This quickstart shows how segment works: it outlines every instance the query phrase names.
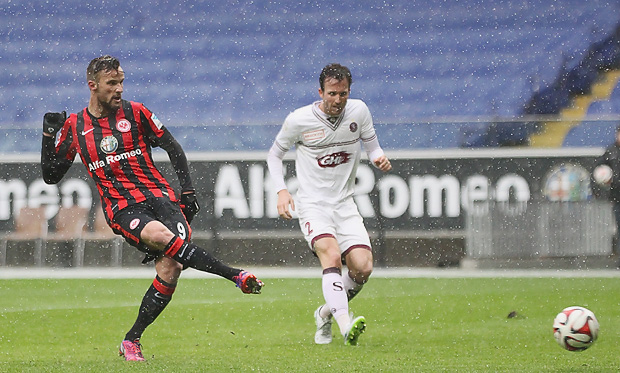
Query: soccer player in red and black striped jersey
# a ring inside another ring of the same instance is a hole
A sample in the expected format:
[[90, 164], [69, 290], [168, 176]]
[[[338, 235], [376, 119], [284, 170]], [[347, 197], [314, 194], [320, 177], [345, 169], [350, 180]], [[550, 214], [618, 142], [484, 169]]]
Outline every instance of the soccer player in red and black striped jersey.
[[[93, 59], [87, 67], [87, 79], [90, 95], [88, 106], [78, 113], [66, 117], [66, 113], [46, 113], [44, 117], [41, 161], [43, 176], [46, 183], [54, 184], [59, 182], [70, 168], [77, 153], [97, 187], [107, 222], [116, 234], [123, 236], [127, 242], [146, 254], [144, 263], [155, 260], [156, 277], [143, 298], [137, 319], [121, 343], [120, 352], [127, 360], [144, 360], [139, 340], [147, 326], [154, 321], [170, 301], [182, 270], [189, 267], [219, 275], [232, 281], [245, 293], [260, 293], [263, 283], [250, 273], [224, 264], [203, 249], [191, 243], [191, 229], [189, 224], [199, 209], [185, 154], [181, 146], [153, 113], [142, 104], [122, 99], [124, 74], [118, 59], [107, 55]], [[160, 147], [167, 152], [181, 186], [180, 195], [173, 189], [154, 163], [151, 152], [152, 147]]]

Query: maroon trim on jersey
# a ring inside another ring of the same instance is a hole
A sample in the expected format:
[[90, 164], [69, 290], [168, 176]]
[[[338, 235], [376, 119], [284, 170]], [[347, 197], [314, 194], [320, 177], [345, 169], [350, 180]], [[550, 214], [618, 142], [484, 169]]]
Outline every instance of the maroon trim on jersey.
[[326, 238], [328, 237], [335, 238], [332, 234], [326, 233], [322, 234], [320, 234], [314, 237], [311, 241], [311, 247], [315, 248], [314, 247], [314, 245], [316, 241], [322, 238]]
[[297, 144], [297, 145], [306, 147], [310, 149], [318, 150], [320, 149], [324, 149], [341, 146], [345, 146], [349, 145], [354, 144], [360, 141], [359, 139], [353, 139], [355, 140], [351, 140], [342, 142], [336, 142], [323, 145], [315, 146], [310, 145], [302, 143]]
[[326, 118], [330, 117], [320, 109], [318, 104], [314, 103], [312, 106], [312, 112], [316, 118], [324, 124], [334, 132], [340, 125], [344, 117], [346, 109], [346, 104], [345, 106], [340, 114], [333, 123]]
[[353, 245], [343, 252], [342, 255], [343, 258], [347, 255], [354, 249], [355, 249], [359, 248], [364, 249], [371, 251], [372, 251], [371, 247], [367, 246], [369, 245], [360, 244], [356, 244], [358, 245]]
[[377, 138], [377, 135], [376, 134], [374, 135], [369, 138], [362, 138], [361, 140], [364, 142], [369, 142]]
[[289, 149], [284, 147], [276, 140], [275, 142], [274, 140], [274, 143], [279, 150], [285, 153], [289, 151]]

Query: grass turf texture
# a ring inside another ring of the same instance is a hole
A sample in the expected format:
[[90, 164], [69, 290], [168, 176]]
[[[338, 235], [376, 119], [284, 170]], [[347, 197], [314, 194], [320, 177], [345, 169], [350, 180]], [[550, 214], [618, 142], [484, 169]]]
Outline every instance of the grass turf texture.
[[[147, 363], [126, 362], [117, 355], [118, 344], [135, 319], [139, 302], [150, 281], [142, 279], [120, 280], [0, 280], [0, 372], [163, 371], [173, 372], [212, 371], [316, 372], [320, 371], [467, 372], [489, 371], [556, 372], [586, 371], [607, 372], [620, 370], [617, 342], [620, 336], [619, 302], [620, 282], [612, 278], [430, 278], [394, 279], [374, 278], [350, 305], [355, 313], [366, 317], [368, 325], [357, 346], [345, 346], [334, 324], [334, 342], [329, 345], [315, 345], [313, 312], [322, 300], [319, 279], [268, 279], [262, 295], [244, 295], [228, 281], [219, 279], [182, 279], [170, 305], [141, 339]], [[588, 307], [596, 314], [601, 326], [599, 340], [585, 352], [568, 352], [558, 346], [552, 336], [552, 320], [559, 311], [572, 304]], [[517, 317], [507, 318], [515, 310]]]

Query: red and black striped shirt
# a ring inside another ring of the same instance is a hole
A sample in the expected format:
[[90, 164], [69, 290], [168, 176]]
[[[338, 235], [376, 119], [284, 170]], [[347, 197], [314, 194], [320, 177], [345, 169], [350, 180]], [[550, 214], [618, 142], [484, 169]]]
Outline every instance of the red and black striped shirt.
[[154, 114], [140, 103], [123, 100], [121, 109], [117, 110], [115, 114], [102, 118], [94, 118], [85, 107], [80, 113], [70, 115], [62, 129], [56, 144], [56, 153], [59, 159], [72, 163], [78, 153], [90, 176], [95, 182], [100, 195], [103, 209], [109, 220], [118, 211], [132, 204], [141, 202], [150, 197], [159, 197], [166, 196], [172, 200], [177, 201], [174, 191], [154, 163], [151, 152], [152, 146], [161, 146], [162, 139], [168, 132]]

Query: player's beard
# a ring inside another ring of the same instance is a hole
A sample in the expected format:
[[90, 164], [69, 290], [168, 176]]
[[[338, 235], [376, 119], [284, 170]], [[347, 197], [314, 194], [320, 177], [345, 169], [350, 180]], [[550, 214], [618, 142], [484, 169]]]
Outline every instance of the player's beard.
[[105, 102], [106, 101], [100, 101], [100, 104], [102, 108], [110, 114], [116, 112], [121, 106], [121, 102], [117, 103], [114, 96], [109, 101]]

